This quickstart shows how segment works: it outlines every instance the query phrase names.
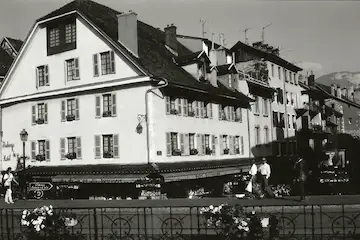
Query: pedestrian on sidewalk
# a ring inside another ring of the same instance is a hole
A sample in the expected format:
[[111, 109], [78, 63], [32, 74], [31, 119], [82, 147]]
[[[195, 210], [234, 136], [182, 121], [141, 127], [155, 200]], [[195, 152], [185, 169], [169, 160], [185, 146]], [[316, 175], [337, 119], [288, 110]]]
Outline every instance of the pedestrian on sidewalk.
[[258, 171], [257, 166], [254, 159], [251, 160], [252, 165], [250, 170], [249, 173], [251, 176], [251, 177], [248, 184], [246, 188], [246, 191], [252, 193], [253, 191], [253, 187], [256, 182], [256, 176]]
[[6, 190], [5, 195], [5, 202], [8, 204], [12, 204], [14, 203], [12, 197], [12, 191], [11, 187], [13, 181], [14, 182], [18, 185], [20, 184], [15, 180], [13, 175], [11, 171], [12, 170], [11, 167], [9, 167], [3, 177], [4, 186]]
[[305, 192], [305, 183], [307, 178], [306, 169], [306, 164], [304, 159], [303, 158], [299, 158], [297, 162], [295, 163], [294, 167], [296, 170], [296, 176], [298, 181], [300, 193], [300, 199], [301, 201], [305, 200], [306, 195]]
[[270, 188], [268, 184], [268, 179], [269, 179], [271, 174], [271, 170], [270, 166], [267, 162], [267, 160], [264, 156], [262, 159], [262, 164], [259, 166], [260, 180], [261, 187], [263, 192], [267, 194], [270, 197], [274, 197], [274, 195]]

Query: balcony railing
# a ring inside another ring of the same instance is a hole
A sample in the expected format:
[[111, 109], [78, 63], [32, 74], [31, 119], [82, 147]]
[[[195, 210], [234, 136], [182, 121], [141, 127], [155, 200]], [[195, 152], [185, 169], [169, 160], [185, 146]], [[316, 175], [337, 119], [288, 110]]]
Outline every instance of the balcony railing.
[[328, 116], [327, 119], [327, 123], [334, 124], [334, 125], [338, 125], [336, 116], [332, 115], [330, 116]]
[[58, 201], [42, 201], [36, 204], [26, 203], [23, 207], [0, 208], [0, 240], [25, 239], [20, 225], [22, 211], [27, 208], [33, 209], [40, 204], [47, 205], [64, 206], [55, 208], [55, 211], [64, 211], [75, 214], [75, 225], [67, 227], [71, 234], [81, 235], [83, 240], [138, 239], [162, 239], [166, 240], [185, 239], [199, 240], [204, 239], [225, 239], [218, 235], [219, 230], [208, 226], [205, 218], [201, 213], [201, 208], [210, 205], [217, 206], [225, 202], [231, 204], [240, 204], [249, 212], [253, 211], [277, 218], [278, 231], [271, 231], [272, 237], [267, 239], [360, 239], [360, 211], [356, 205], [346, 205], [336, 204], [334, 200], [327, 204], [320, 200], [317, 205], [305, 204], [300, 204], [295, 201], [292, 205], [285, 206], [278, 204], [272, 206], [257, 200], [245, 200], [241, 202], [236, 199], [180, 199], [176, 200], [165, 200], [121, 201], [69, 201], [62, 203]]

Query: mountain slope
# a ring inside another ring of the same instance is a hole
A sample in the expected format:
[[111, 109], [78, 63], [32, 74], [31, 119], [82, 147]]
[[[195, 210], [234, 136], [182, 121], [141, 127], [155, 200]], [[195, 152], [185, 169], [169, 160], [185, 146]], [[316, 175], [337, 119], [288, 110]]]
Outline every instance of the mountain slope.
[[338, 84], [341, 86], [340, 87], [359, 86], [360, 84], [360, 72], [350, 72], [344, 71], [342, 72], [336, 72], [324, 75], [316, 79], [316, 82], [326, 85], [330, 86], [332, 84]]

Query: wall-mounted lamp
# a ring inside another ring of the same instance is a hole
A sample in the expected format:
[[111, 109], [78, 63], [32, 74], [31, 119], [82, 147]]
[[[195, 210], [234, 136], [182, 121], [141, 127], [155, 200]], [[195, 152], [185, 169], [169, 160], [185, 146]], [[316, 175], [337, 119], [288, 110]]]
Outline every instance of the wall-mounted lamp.
[[137, 119], [138, 121], [138, 125], [136, 127], [136, 131], [138, 134], [142, 134], [143, 129], [142, 122], [146, 121], [146, 115], [138, 114]]

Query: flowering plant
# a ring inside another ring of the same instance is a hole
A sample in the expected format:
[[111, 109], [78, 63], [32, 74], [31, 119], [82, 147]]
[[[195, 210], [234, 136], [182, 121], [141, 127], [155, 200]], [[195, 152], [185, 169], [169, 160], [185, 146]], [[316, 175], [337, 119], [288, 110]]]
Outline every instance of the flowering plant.
[[290, 196], [291, 188], [289, 185], [284, 184], [280, 184], [280, 185], [271, 186], [271, 188], [275, 196], [275, 197], [279, 197]]
[[252, 239], [250, 240], [264, 239], [266, 233], [265, 228], [267, 228], [269, 224], [269, 218], [265, 218], [261, 219], [255, 212], [246, 212], [240, 205], [231, 206], [224, 204], [220, 204], [222, 205], [216, 207], [212, 206], [202, 208], [200, 211], [201, 214], [205, 216], [207, 223], [208, 227], [214, 227], [222, 237], [229, 240], [236, 239]]
[[25, 210], [22, 212], [21, 223], [22, 228], [25, 230], [23, 231], [29, 240], [52, 239], [71, 239], [71, 237], [66, 227], [69, 226], [69, 223], [73, 223], [75, 219], [74, 215], [56, 213], [51, 205], [49, 206], [44, 206], [39, 208], [35, 208], [33, 211]]

